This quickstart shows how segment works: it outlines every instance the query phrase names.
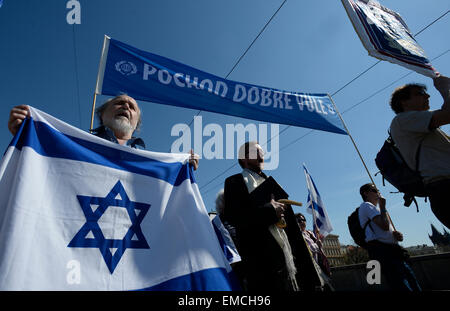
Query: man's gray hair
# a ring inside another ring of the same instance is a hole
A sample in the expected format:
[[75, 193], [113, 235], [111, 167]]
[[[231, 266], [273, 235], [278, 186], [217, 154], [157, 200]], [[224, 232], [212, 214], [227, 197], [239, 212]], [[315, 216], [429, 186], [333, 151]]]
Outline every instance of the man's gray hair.
[[216, 211], [220, 217], [221, 214], [222, 215], [223, 215], [225, 206], [224, 195], [224, 189], [221, 189], [218, 193], [216, 199], [215, 204], [216, 202]]
[[[97, 108], [96, 107], [95, 114], [96, 114], [100, 124], [102, 126], [104, 125], [103, 121], [102, 116], [105, 111], [109, 106], [111, 104], [120, 97], [123, 96], [127, 96], [132, 98], [132, 97], [124, 93], [116, 96], [105, 101], [102, 105]], [[140, 108], [139, 110], [139, 117], [138, 122], [137, 122], [135, 131], [139, 130], [140, 127], [142, 123], [142, 112]]]

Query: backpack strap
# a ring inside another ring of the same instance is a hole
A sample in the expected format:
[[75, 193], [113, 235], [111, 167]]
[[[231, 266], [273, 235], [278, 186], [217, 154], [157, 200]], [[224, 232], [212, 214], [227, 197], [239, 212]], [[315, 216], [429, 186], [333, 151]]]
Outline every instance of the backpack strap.
[[[418, 204], [417, 201], [414, 196], [408, 195], [409, 194], [404, 194], [403, 198], [405, 203], [403, 204], [407, 207], [409, 207], [410, 206], [412, 202], [414, 202], [416, 206], [416, 211], [419, 212]], [[425, 199], [426, 201], [426, 196]]]
[[425, 135], [420, 141], [415, 157], [416, 161], [416, 165], [415, 169], [420, 175], [419, 170], [419, 156], [422, 145], [423, 142], [426, 137]]
[[368, 219], [366, 223], [363, 228], [365, 234], [366, 227], [369, 226], [369, 227], [372, 231], [373, 233], [374, 231], [371, 225], [370, 226], [371, 219]]
[[[372, 226], [370, 226], [371, 219], [369, 218], [366, 222], [362, 228], [365, 235], [365, 231], [368, 225], [369, 225], [370, 229], [374, 232]], [[357, 214], [359, 219], [359, 213], [360, 207], [357, 208]]]
[[[427, 137], [425, 136], [420, 140], [418, 148], [416, 152], [415, 159], [416, 164], [415, 166], [415, 170], [420, 176], [419, 169], [419, 157], [423, 141]], [[391, 134], [390, 129], [388, 131], [389, 139], [391, 140], [393, 144], [397, 146], [397, 145], [394, 140]]]
[[[421, 147], [423, 142], [426, 137], [425, 135], [420, 141], [419, 144], [418, 149], [417, 149], [415, 157], [416, 161], [416, 167], [415, 169], [417, 173], [421, 176], [419, 170], [419, 164], [420, 156], [419, 158]], [[416, 210], [418, 214], [419, 210], [417, 202], [414, 196], [413, 198], [413, 202], [414, 202], [416, 206]], [[425, 199], [426, 201], [426, 196]]]
[[[422, 145], [423, 142], [426, 137], [425, 135], [424, 137], [422, 137], [419, 143], [419, 145], [416, 152], [415, 159], [416, 164], [415, 167], [415, 172], [420, 176], [421, 176], [419, 170], [419, 163], [420, 157], [419, 157]], [[416, 206], [416, 211], [419, 212], [418, 204], [414, 196], [408, 196], [406, 193], [404, 196], [405, 206], [409, 206], [413, 201]], [[388, 130], [389, 138], [395, 146], [396, 145], [395, 141], [394, 141], [390, 131], [390, 129]]]

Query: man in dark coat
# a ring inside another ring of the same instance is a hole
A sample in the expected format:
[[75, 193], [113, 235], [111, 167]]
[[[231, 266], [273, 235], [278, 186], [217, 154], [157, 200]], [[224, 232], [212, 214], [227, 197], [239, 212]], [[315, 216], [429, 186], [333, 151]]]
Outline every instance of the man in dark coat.
[[[247, 142], [239, 149], [239, 164], [243, 169], [242, 173], [228, 177], [225, 181], [224, 193], [225, 201], [224, 218], [235, 227], [240, 246], [239, 250], [245, 270], [245, 276], [249, 290], [273, 290], [282, 291], [313, 290], [321, 283], [309, 252], [295, 219], [293, 211], [291, 206], [277, 202], [272, 193], [267, 193], [257, 198], [251, 193], [257, 189], [268, 177], [262, 172], [264, 161], [263, 150], [257, 142]], [[285, 229], [276, 225], [282, 217], [286, 223]]]

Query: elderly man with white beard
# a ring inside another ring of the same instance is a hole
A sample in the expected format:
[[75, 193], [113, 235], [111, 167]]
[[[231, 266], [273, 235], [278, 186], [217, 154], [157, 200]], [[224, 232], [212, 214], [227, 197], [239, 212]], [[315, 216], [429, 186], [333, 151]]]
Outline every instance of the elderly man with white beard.
[[[96, 112], [100, 122], [100, 126], [94, 130], [94, 135], [121, 145], [126, 145], [135, 148], [142, 147], [140, 148], [145, 149], [144, 141], [140, 138], [133, 137], [133, 134], [139, 127], [141, 123], [141, 111], [136, 101], [128, 95], [122, 94], [106, 101], [103, 105], [97, 108]], [[29, 107], [26, 105], [20, 105], [12, 108], [8, 123], [8, 128], [14, 136], [24, 120], [29, 114]], [[198, 167], [198, 156], [191, 151], [191, 157], [189, 162], [193, 167], [195, 171]]]
[[125, 95], [120, 95], [106, 101], [101, 107], [97, 108], [96, 113], [100, 123], [100, 126], [93, 131], [95, 135], [110, 141], [123, 145], [127, 145], [134, 148], [142, 147], [142, 149], [145, 149], [145, 145], [142, 139], [131, 136], [138, 129], [141, 123], [141, 112], [137, 103], [132, 97]]

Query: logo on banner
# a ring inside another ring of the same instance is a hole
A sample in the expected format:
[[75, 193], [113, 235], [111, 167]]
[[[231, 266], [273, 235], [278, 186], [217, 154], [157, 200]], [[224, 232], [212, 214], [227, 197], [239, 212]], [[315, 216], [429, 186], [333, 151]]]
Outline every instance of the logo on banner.
[[138, 73], [137, 72], [137, 68], [135, 64], [129, 61], [120, 61], [115, 64], [115, 69], [123, 75], [127, 76]]
[[70, 242], [68, 247], [81, 248], [98, 248], [111, 274], [112, 274], [124, 254], [126, 249], [148, 249], [150, 248], [142, 232], [140, 225], [143, 219], [150, 208], [150, 204], [134, 202], [129, 199], [127, 193], [119, 180], [105, 197], [94, 197], [77, 195], [78, 200], [86, 218], [86, 222]]

